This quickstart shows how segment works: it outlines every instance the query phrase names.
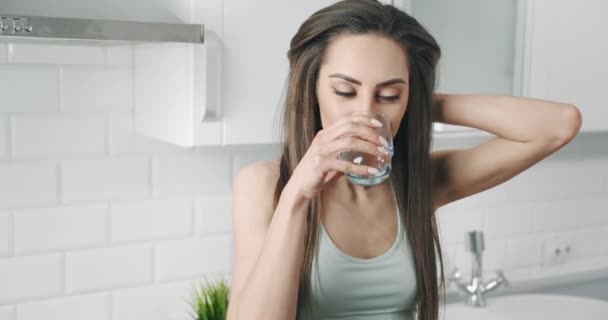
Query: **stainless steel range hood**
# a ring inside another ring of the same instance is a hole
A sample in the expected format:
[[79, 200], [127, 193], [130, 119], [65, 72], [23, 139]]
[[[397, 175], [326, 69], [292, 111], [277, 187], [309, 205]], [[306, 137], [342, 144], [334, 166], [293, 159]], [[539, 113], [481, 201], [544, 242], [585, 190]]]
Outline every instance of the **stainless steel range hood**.
[[14, 39], [23, 38], [59, 39], [70, 40], [99, 41], [112, 43], [119, 42], [153, 42], [204, 43], [204, 25], [196, 24], [181, 24], [133, 21], [99, 20], [17, 15], [5, 14], [0, 13], [0, 38], [9, 37]]

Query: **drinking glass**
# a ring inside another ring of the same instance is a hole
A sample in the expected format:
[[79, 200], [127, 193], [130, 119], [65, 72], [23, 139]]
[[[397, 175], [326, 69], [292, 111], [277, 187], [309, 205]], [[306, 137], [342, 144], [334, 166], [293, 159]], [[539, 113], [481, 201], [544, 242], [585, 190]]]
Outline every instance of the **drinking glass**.
[[377, 169], [379, 173], [375, 174], [371, 173], [363, 176], [351, 173], [350, 172], [345, 174], [350, 182], [364, 186], [371, 186], [379, 184], [383, 182], [389, 177], [392, 167], [392, 157], [394, 153], [393, 139], [390, 119], [385, 115], [379, 112], [375, 112], [373, 113], [355, 113], [352, 115], [361, 114], [368, 114], [382, 123], [382, 127], [375, 127], [375, 129], [383, 141], [384, 147], [388, 152], [388, 154], [382, 156], [372, 155], [367, 153], [356, 151], [348, 151], [340, 153], [339, 158], [356, 164], [366, 165]]

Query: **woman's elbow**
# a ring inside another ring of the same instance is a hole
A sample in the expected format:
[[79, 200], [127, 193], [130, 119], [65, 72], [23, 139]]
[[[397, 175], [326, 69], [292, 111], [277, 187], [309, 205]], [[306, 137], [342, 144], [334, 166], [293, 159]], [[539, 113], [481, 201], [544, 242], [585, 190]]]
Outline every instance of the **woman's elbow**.
[[575, 106], [570, 104], [566, 106], [561, 114], [561, 119], [560, 123], [556, 129], [557, 133], [556, 133], [558, 141], [564, 144], [569, 142], [577, 135], [580, 130], [582, 126], [582, 114], [580, 110]]

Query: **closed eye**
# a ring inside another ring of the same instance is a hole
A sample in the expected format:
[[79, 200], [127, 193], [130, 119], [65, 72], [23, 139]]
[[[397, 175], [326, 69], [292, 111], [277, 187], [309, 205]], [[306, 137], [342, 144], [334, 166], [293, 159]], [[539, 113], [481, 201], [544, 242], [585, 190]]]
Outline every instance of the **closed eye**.
[[400, 96], [399, 95], [396, 95], [392, 96], [380, 96], [378, 97], [387, 101], [395, 101], [400, 99]]
[[[378, 98], [388, 101], [395, 101], [399, 99], [400, 97], [400, 95], [395, 95], [391, 96], [378, 96]], [[356, 94], [353, 92], [342, 92], [334, 89], [334, 93], [341, 96], [350, 97], [354, 97]]]
[[337, 95], [349, 97], [354, 97], [355, 95], [355, 93], [349, 92], [342, 92], [335, 90], [334, 91]]

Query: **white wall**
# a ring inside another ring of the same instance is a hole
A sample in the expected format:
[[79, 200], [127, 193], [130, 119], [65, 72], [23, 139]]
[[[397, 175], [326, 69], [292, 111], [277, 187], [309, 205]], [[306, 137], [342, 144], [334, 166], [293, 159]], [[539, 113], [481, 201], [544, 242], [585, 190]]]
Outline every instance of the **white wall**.
[[185, 301], [191, 292], [190, 284], [199, 284], [203, 276], [213, 277], [225, 275], [231, 270], [230, 203], [233, 172], [245, 164], [261, 158], [272, 158], [275, 148], [268, 146], [233, 148], [204, 148], [184, 149], [136, 135], [133, 130], [132, 76], [129, 51], [92, 47], [19, 44], [0, 44], [0, 75], [12, 79], [10, 85], [0, 86], [3, 102], [0, 106], [0, 319], [31, 319], [43, 316], [50, 319], [184, 319], [189, 309]]
[[[131, 75], [128, 63], [130, 52], [96, 47], [63, 47], [1, 44], [0, 74], [13, 80], [10, 85], [0, 86], [3, 102], [0, 106], [0, 281], [0, 319], [31, 319], [51, 315], [50, 319], [78, 319], [85, 313], [98, 319], [182, 319], [189, 308], [183, 301], [192, 285], [203, 277], [230, 273], [231, 266], [230, 207], [231, 184], [236, 170], [246, 163], [274, 157], [276, 149], [271, 146], [180, 148], [135, 135], [132, 125]], [[464, 251], [464, 232], [478, 227], [485, 231], [487, 250], [485, 257], [486, 273], [502, 267], [513, 282], [531, 275], [539, 278], [550, 272], [566, 274], [586, 267], [608, 267], [608, 216], [605, 205], [608, 200], [608, 151], [605, 133], [580, 134], [570, 145], [507, 183], [488, 191], [440, 208], [440, 225], [449, 263], [455, 263], [466, 273], [470, 267], [469, 257]], [[541, 240], [552, 235], [566, 235], [573, 240], [573, 262], [560, 268], [541, 268]], [[435, 141], [435, 149], [470, 146], [483, 141], [479, 139], [447, 140]]]
[[[492, 189], [447, 205], [438, 210], [439, 222], [444, 248], [447, 252], [447, 273], [454, 265], [466, 274], [471, 270], [471, 255], [465, 249], [465, 232], [476, 229], [484, 231], [486, 250], [484, 254], [484, 277], [493, 278], [496, 270], [503, 269], [512, 286], [504, 291], [514, 293], [530, 291], [582, 295], [608, 300], [608, 241], [608, 142], [608, 132], [590, 133], [580, 133], [571, 143], [521, 174]], [[560, 238], [570, 244], [572, 250], [566, 264], [546, 265], [543, 259], [543, 242], [556, 237]], [[440, 141], [435, 147], [469, 147], [484, 140], [478, 139], [468, 139], [468, 141]]]
[[[215, 277], [228, 274], [231, 268], [230, 191], [235, 172], [246, 163], [274, 157], [274, 146], [179, 148], [135, 135], [132, 124], [133, 104], [129, 50], [63, 46], [7, 45], [0, 43], [0, 74], [5, 81], [0, 87], [0, 278], [0, 320], [41, 319], [186, 319], [189, 307], [185, 301], [191, 292], [191, 285], [199, 283], [204, 276]], [[502, 267], [512, 282], [576, 273], [586, 269], [608, 268], [608, 211], [608, 133], [582, 134], [564, 149], [512, 180], [491, 190], [440, 208], [440, 226], [448, 260], [467, 272], [471, 264], [464, 250], [464, 232], [480, 227], [486, 234], [485, 273]], [[556, 234], [572, 239], [573, 257], [569, 264], [559, 267], [541, 267], [541, 240]], [[473, 145], [480, 139], [436, 141], [435, 149]]]

